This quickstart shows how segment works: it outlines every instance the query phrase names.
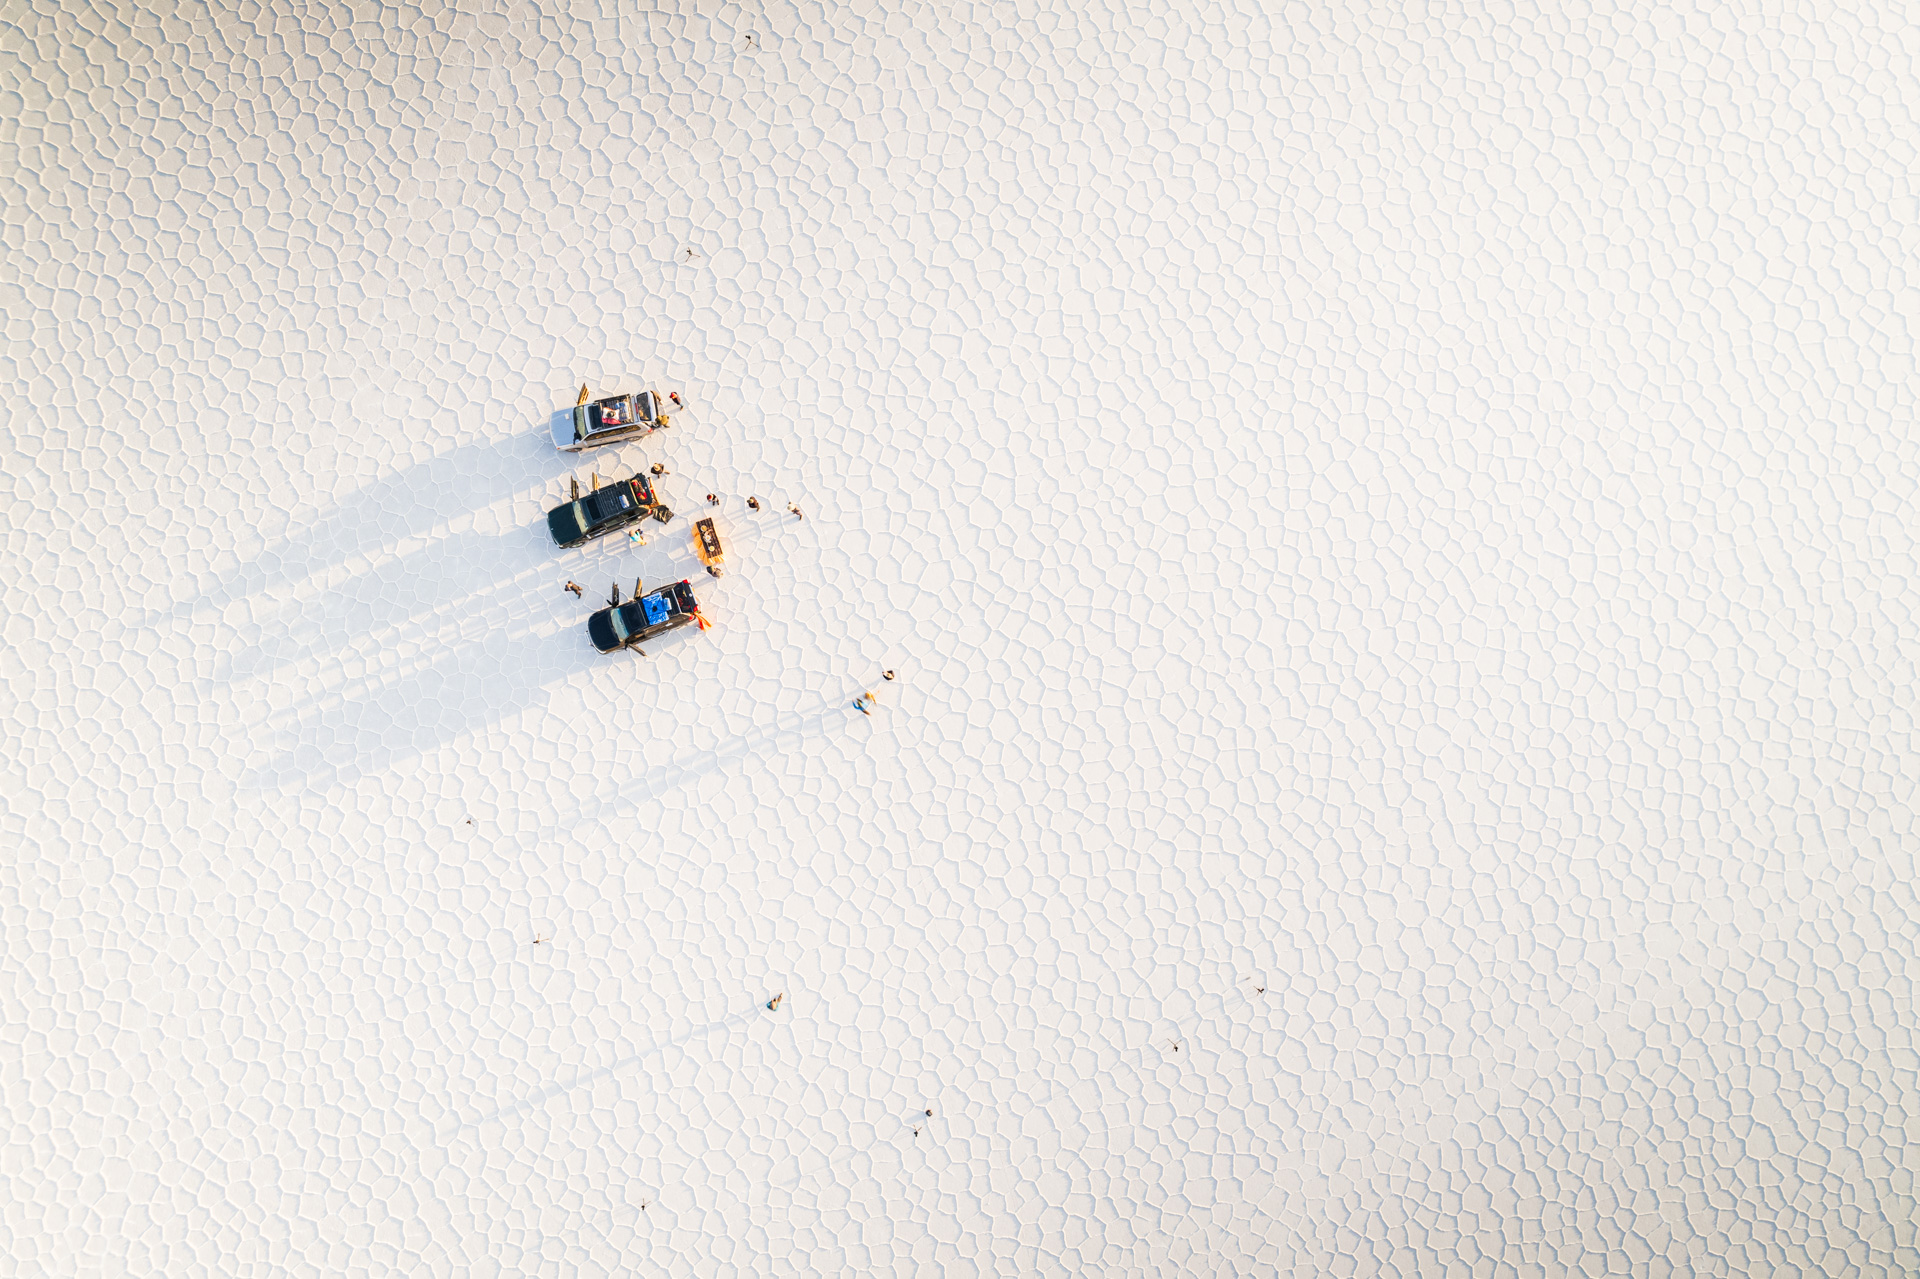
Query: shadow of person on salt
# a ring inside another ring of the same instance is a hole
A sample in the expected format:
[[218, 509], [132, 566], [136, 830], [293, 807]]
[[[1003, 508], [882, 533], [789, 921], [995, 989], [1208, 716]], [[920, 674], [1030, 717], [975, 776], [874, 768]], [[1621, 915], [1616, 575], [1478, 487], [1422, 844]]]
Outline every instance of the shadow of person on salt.
[[461, 1132], [507, 1121], [537, 1109], [552, 1099], [611, 1075], [675, 1047], [681, 1047], [751, 1022], [761, 1010], [760, 1005], [750, 1009], [684, 1032], [669, 1039], [659, 1040], [607, 1065], [552, 1084], [519, 1101], [507, 1104], [481, 1116], [455, 1125], [440, 1136], [442, 1141], [450, 1139]]
[[709, 776], [771, 764], [790, 755], [809, 742], [832, 740], [836, 725], [844, 725], [849, 712], [823, 701], [818, 707], [784, 713], [764, 724], [709, 745], [677, 742], [668, 758], [640, 761], [634, 769], [581, 796], [565, 820], [576, 826], [622, 822], [640, 812], [644, 807]]

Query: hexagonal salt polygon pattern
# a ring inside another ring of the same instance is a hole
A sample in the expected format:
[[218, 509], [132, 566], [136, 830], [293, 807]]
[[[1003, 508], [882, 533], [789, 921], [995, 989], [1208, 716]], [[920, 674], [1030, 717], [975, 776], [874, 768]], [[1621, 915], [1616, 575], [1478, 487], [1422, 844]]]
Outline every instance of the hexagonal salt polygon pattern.
[[[18, 1275], [1908, 1275], [1916, 1272], [1915, 791], [1916, 28], [1901, 8], [842, 2], [10, 3], [0, 7], [5, 643], [0, 646], [0, 1157], [4, 1252]], [[652, 467], [674, 521], [560, 552], [543, 517], [568, 491]], [[583, 625], [608, 592], [690, 578], [710, 622], [604, 658]], [[682, 395], [666, 431], [576, 456], [547, 434], [584, 385]], [[702, 574], [689, 525], [713, 515], [728, 573]]]

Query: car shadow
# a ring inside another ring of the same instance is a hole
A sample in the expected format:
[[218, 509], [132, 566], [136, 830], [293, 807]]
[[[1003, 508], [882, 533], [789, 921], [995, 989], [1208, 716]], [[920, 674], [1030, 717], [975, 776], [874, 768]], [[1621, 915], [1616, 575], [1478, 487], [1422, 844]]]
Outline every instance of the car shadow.
[[[429, 615], [453, 611], [483, 591], [497, 588], [500, 566], [518, 564], [538, 578], [537, 588], [515, 600], [531, 613], [585, 609], [580, 619], [605, 604], [606, 584], [619, 584], [626, 599], [626, 569], [638, 568], [649, 590], [672, 581], [693, 580], [696, 590], [709, 579], [691, 549], [691, 535], [665, 542], [653, 534], [645, 547], [631, 545], [622, 531], [568, 550], [555, 547], [544, 518], [500, 534], [469, 531], [447, 534], [412, 551], [375, 562], [366, 572], [303, 597], [251, 595], [247, 621], [225, 623], [236, 631], [235, 641], [214, 653], [213, 677], [223, 682], [268, 677], [307, 660], [385, 640], [393, 627]], [[409, 617], [400, 621], [368, 615], [369, 601], [409, 600]], [[562, 594], [559, 606], [543, 598], [574, 577], [585, 578], [579, 604]], [[614, 556], [635, 556], [614, 573]]]
[[[636, 440], [578, 453], [556, 451], [550, 435], [524, 431], [510, 437], [463, 444], [375, 479], [303, 521], [299, 512], [257, 552], [201, 590], [160, 607], [144, 609], [140, 624], [149, 628], [196, 615], [222, 612], [233, 603], [252, 599], [288, 581], [327, 575], [354, 560], [410, 539], [426, 536], [436, 527], [502, 501], [524, 501], [537, 494], [539, 533], [546, 539], [544, 513], [564, 500], [569, 477], [585, 479], [596, 469], [609, 478], [626, 471], [622, 451]], [[571, 408], [555, 411], [552, 420], [569, 418]]]
[[[281, 537], [202, 591], [149, 614], [149, 626], [178, 633], [210, 623], [229, 633], [211, 648], [209, 675], [242, 705], [261, 708], [248, 717], [255, 750], [241, 783], [257, 791], [356, 781], [544, 703], [543, 688], [624, 661], [595, 652], [585, 633], [586, 618], [604, 603], [609, 576], [627, 593], [637, 572], [649, 590], [685, 578], [699, 589], [711, 582], [693, 549], [691, 526], [699, 516], [679, 512], [669, 524], [642, 521], [647, 544], [631, 544], [624, 531], [566, 551], [553, 546], [544, 513], [564, 497], [567, 476], [625, 472], [619, 446], [577, 455], [558, 453], [547, 438], [523, 436], [461, 446], [374, 481]], [[536, 492], [538, 508], [524, 524], [501, 528], [496, 510], [480, 517], [481, 528], [446, 528], [468, 512], [508, 500], [518, 510]], [[701, 632], [687, 626], [644, 645], [648, 660], [677, 659]], [[571, 576], [585, 589], [578, 600], [560, 591]]]
[[[245, 782], [249, 789], [291, 791], [314, 785], [347, 785], [430, 752], [537, 705], [539, 688], [581, 672], [627, 662], [647, 663], [699, 638], [698, 628], [686, 627], [657, 642], [646, 657], [597, 654], [580, 624], [554, 633], [510, 636], [375, 680], [356, 681], [351, 687], [275, 716], [267, 731], [276, 748], [272, 759], [249, 772]], [[707, 747], [676, 741], [672, 757], [656, 762], [636, 760], [631, 773], [603, 779], [577, 801], [571, 822], [622, 818], [703, 777], [825, 734], [839, 709], [824, 704], [810, 711], [796, 711]], [[508, 700], [497, 698], [503, 683], [525, 695]]]
[[[476, 566], [506, 563], [529, 556], [546, 536], [543, 524], [538, 530], [521, 529], [495, 534], [473, 532], [450, 535], [409, 553], [376, 562], [367, 572], [300, 598], [250, 599], [249, 619], [233, 624], [236, 642], [219, 650], [212, 673], [221, 682], [272, 678], [287, 670], [373, 645], [390, 644], [411, 625], [419, 628], [420, 619], [448, 615], [473, 598], [484, 583], [468, 583]], [[392, 600], [408, 600], [405, 617], [381, 616], [377, 605]], [[531, 611], [534, 599], [518, 598]]]
[[[587, 637], [586, 619], [604, 604], [595, 574], [581, 602], [557, 590], [563, 574], [539, 562], [507, 578], [490, 578], [493, 563], [529, 535], [525, 529], [506, 534], [450, 537], [303, 601], [282, 606], [287, 619], [305, 621], [306, 634], [285, 639], [290, 626], [271, 615], [250, 624], [250, 630], [283, 634], [277, 647], [261, 639], [257, 657], [217, 671], [241, 699], [274, 705], [253, 729], [269, 757], [243, 775], [248, 789], [272, 791], [352, 782], [426, 754], [545, 702], [544, 688], [563, 680], [692, 658], [682, 648], [712, 643], [697, 625], [683, 626], [645, 643], [639, 653], [600, 655]], [[827, 723], [832, 708], [822, 705], [811, 713], [791, 712], [770, 724], [660, 764], [639, 762], [618, 781], [624, 796], [651, 797]], [[656, 559], [653, 574], [644, 574], [649, 589], [686, 576], [697, 585], [713, 579], [662, 573]], [[406, 610], [379, 611], [379, 602], [407, 598]], [[289, 687], [301, 690], [290, 704], [273, 704]], [[665, 557], [672, 567], [691, 551]]]
[[262, 549], [198, 593], [146, 612], [144, 626], [159, 626], [175, 619], [225, 610], [229, 605], [267, 593], [286, 582], [326, 575], [358, 558], [430, 533], [433, 529], [472, 511], [540, 490], [545, 510], [557, 502], [565, 478], [580, 469], [580, 455], [559, 454], [548, 441], [524, 435], [463, 445], [371, 481], [303, 524], [268, 539]]
[[350, 783], [425, 754], [539, 704], [538, 690], [605, 662], [587, 640], [584, 625], [528, 624], [518, 626], [489, 624], [477, 636], [438, 648], [430, 646], [369, 673], [352, 672], [337, 663], [322, 673], [321, 686], [291, 707], [271, 713], [262, 729], [272, 757], [246, 775], [250, 789], [283, 790]]

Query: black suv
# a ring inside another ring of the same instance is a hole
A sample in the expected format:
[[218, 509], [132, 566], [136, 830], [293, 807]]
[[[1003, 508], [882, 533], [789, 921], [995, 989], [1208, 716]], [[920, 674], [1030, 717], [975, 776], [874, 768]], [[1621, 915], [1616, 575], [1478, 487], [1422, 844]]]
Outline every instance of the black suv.
[[659, 502], [649, 481], [644, 477], [637, 475], [580, 496], [575, 482], [574, 499], [550, 511], [548, 517], [549, 530], [555, 541], [562, 548], [572, 547], [635, 523], [650, 513], [663, 524], [672, 518], [672, 512]]
[[588, 624], [589, 635], [598, 652], [609, 653], [633, 647], [688, 624], [706, 626], [688, 580], [682, 580], [637, 597], [624, 604], [616, 603], [591, 615]]

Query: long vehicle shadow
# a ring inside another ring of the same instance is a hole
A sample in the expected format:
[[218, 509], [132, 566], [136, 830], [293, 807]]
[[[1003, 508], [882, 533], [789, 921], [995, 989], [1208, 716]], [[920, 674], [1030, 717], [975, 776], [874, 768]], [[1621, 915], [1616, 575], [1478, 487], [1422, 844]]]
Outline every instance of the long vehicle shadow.
[[[495, 705], [470, 715], [418, 717], [396, 712], [396, 683], [354, 690], [313, 714], [278, 725], [279, 754], [249, 775], [248, 784], [256, 790], [291, 789], [314, 783], [347, 784], [422, 755], [527, 708], [527, 704]], [[809, 711], [797, 711], [708, 747], [677, 742], [673, 756], [653, 762], [634, 757], [632, 769], [611, 774], [578, 799], [568, 819], [572, 824], [620, 820], [668, 794], [715, 773], [824, 736], [838, 718], [832, 706]], [[613, 659], [595, 653], [583, 635], [569, 631], [560, 636], [526, 636], [501, 649], [503, 666], [541, 657], [549, 660], [542, 684]], [[494, 665], [458, 668], [446, 662], [416, 673], [417, 680], [430, 680], [444, 690], [480, 690], [498, 683]], [[675, 632], [680, 642], [694, 642], [694, 631]]]
[[[407, 629], [435, 631], [428, 619], [497, 609], [502, 600], [469, 605], [484, 592], [498, 593], [500, 566], [521, 563], [539, 582], [513, 598], [514, 617], [577, 613], [583, 627], [587, 614], [602, 605], [609, 582], [629, 593], [633, 583], [625, 571], [644, 568], [648, 588], [687, 577], [699, 588], [710, 581], [692, 550], [688, 523], [676, 519], [667, 538], [654, 532], [645, 548], [634, 548], [620, 532], [572, 551], [554, 548], [543, 519], [503, 533], [462, 532], [450, 534], [417, 550], [377, 562], [360, 576], [325, 587], [305, 598], [251, 596], [248, 620], [233, 624], [236, 640], [214, 656], [214, 677], [224, 682], [273, 676], [291, 667], [374, 644], [403, 642]], [[581, 602], [559, 593], [560, 584], [571, 577], [584, 578]], [[407, 600], [407, 613], [394, 620], [388, 601]], [[613, 557], [631, 552], [637, 558], [617, 567]]]
[[287, 581], [326, 575], [360, 557], [429, 533], [436, 527], [504, 500], [524, 501], [542, 514], [564, 498], [567, 478], [586, 479], [596, 468], [604, 477], [624, 474], [635, 461], [626, 455], [627, 446], [645, 439], [579, 454], [561, 453], [552, 446], [551, 423], [571, 417], [571, 408], [556, 411], [536, 430], [525, 430], [507, 438], [464, 444], [371, 481], [332, 506], [272, 538], [257, 553], [197, 593], [145, 611], [140, 625], [151, 628], [179, 618], [223, 612], [233, 603], [255, 599]]
[[566, 476], [579, 469], [579, 458], [555, 452], [549, 442], [524, 433], [508, 439], [462, 445], [364, 485], [310, 522], [273, 539], [254, 556], [199, 593], [148, 612], [145, 625], [154, 626], [180, 616], [220, 610], [237, 601], [253, 598], [284, 582], [325, 574], [355, 559], [418, 536], [465, 513], [534, 490], [557, 495]]
[[[269, 679], [304, 663], [321, 663], [374, 646], [392, 646], [406, 642], [409, 631], [433, 631], [433, 618], [449, 618], [492, 582], [471, 581], [494, 566], [524, 557], [538, 545], [528, 529], [496, 534], [473, 532], [454, 534], [410, 553], [380, 561], [358, 577], [322, 588], [310, 595], [267, 602], [256, 596], [251, 602], [249, 621], [235, 625], [236, 641], [217, 656], [214, 673], [219, 680]], [[395, 617], [391, 602], [406, 600], [405, 613]], [[479, 606], [491, 614], [494, 605]]]
[[[683, 627], [642, 645], [645, 654], [598, 654], [586, 636], [585, 618], [604, 601], [551, 598], [560, 576], [543, 566], [486, 585], [484, 593], [446, 584], [442, 561], [485, 565], [488, 553], [509, 537], [474, 536], [454, 539], [290, 609], [301, 616], [327, 619], [317, 632], [233, 672], [234, 678], [261, 681], [273, 691], [291, 684], [302, 689], [292, 703], [269, 712], [260, 728], [272, 756], [247, 774], [246, 785], [257, 790], [348, 783], [420, 756], [542, 703], [545, 687], [587, 672], [625, 671], [644, 678], [651, 663], [682, 661], [682, 648], [706, 642], [696, 626]], [[769, 725], [659, 764], [635, 763], [619, 780], [624, 795], [636, 784], [653, 796], [791, 738], [805, 738], [827, 723], [831, 711], [824, 706], [810, 713], [790, 712]], [[396, 619], [353, 615], [359, 600], [398, 598], [416, 587], [427, 597]], [[677, 553], [664, 558], [670, 569], [681, 567]], [[597, 592], [604, 574], [584, 584]]]
[[687, 1031], [670, 1039], [660, 1040], [609, 1064], [546, 1087], [519, 1101], [508, 1104], [480, 1117], [460, 1123], [440, 1134], [443, 1142], [462, 1132], [509, 1120], [536, 1109], [552, 1099], [625, 1069], [671, 1048], [683, 1046], [753, 1020], [754, 1011], [748, 1010]]
[[404, 659], [369, 674], [334, 671], [338, 683], [302, 699], [297, 706], [271, 714], [266, 727], [274, 755], [249, 774], [247, 782], [254, 789], [290, 789], [313, 785], [346, 784], [405, 760], [418, 757], [533, 706], [537, 690], [605, 661], [587, 643], [583, 628], [489, 627], [478, 640]]
[[[214, 679], [236, 687], [237, 699], [265, 707], [261, 746], [244, 781], [257, 790], [351, 781], [428, 752], [540, 704], [544, 687], [617, 662], [675, 660], [699, 632], [689, 627], [645, 644], [646, 659], [601, 656], [585, 638], [585, 620], [602, 602], [610, 577], [628, 594], [639, 570], [649, 588], [680, 578], [710, 584], [691, 544], [692, 511], [663, 526], [643, 520], [644, 544], [632, 544], [621, 532], [572, 551], [552, 547], [543, 513], [564, 495], [565, 476], [622, 472], [619, 448], [576, 456], [553, 451], [550, 436], [529, 434], [463, 446], [365, 485], [335, 507], [272, 544], [198, 595], [153, 612], [151, 624], [169, 630], [210, 620], [234, 633], [212, 658]], [[434, 532], [480, 503], [526, 505], [525, 523], [499, 530], [497, 514], [483, 521], [493, 529]], [[559, 592], [570, 576], [586, 590], [578, 601]]]

